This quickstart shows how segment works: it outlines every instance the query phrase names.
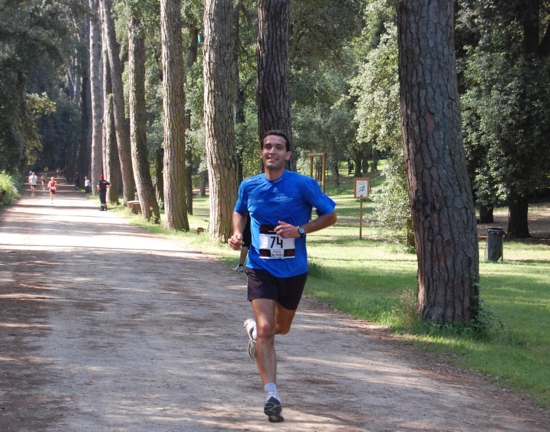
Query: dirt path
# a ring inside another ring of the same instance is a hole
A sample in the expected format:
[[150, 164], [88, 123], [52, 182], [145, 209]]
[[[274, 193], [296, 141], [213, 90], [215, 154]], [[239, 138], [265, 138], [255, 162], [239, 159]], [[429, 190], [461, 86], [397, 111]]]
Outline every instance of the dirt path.
[[26, 196], [0, 216], [0, 431], [275, 431], [473, 431], [541, 431], [550, 429], [549, 412], [537, 409], [499, 388], [481, 383], [480, 379], [437, 364], [410, 346], [394, 340], [382, 331], [306, 299], [298, 313], [291, 334], [278, 339], [279, 383], [286, 421], [275, 426], [268, 423], [262, 411], [263, 390], [254, 364], [248, 359], [242, 321], [252, 313], [245, 297], [244, 276], [235, 273], [226, 265], [174, 242], [162, 239], [134, 228], [112, 212], [99, 212], [96, 203], [82, 197], [63, 185], [53, 206], [43, 190], [35, 197]]

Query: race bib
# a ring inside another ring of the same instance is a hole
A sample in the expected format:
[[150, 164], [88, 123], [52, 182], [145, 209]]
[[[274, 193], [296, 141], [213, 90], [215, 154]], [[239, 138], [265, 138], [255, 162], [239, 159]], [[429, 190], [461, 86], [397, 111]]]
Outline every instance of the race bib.
[[295, 257], [295, 238], [282, 238], [275, 233], [275, 225], [261, 225], [259, 238], [260, 240], [259, 252], [260, 259], [286, 259]]

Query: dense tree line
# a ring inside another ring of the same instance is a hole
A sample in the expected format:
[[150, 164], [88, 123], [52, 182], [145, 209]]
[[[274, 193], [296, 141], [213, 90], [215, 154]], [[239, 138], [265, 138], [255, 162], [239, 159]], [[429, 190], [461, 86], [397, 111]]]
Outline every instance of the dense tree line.
[[[46, 166], [63, 168], [69, 181], [76, 171], [96, 181], [102, 171], [112, 183], [108, 198], [111, 202], [139, 200], [143, 217], [158, 223], [164, 209], [163, 223], [170, 229], [189, 230], [187, 215], [193, 212], [193, 189], [210, 190], [210, 236], [225, 241], [229, 235], [231, 210], [240, 180], [259, 171], [258, 138], [267, 129], [284, 129], [292, 139], [293, 156], [288, 168], [309, 171], [308, 153], [326, 152], [337, 187], [341, 163], [349, 162], [354, 177], [377, 171], [378, 156], [384, 154], [386, 183], [379, 196], [379, 222], [389, 227], [400, 226], [410, 245], [415, 244], [420, 262], [430, 256], [469, 256], [459, 273], [471, 275], [460, 291], [469, 293], [453, 308], [439, 315], [426, 308], [426, 315], [436, 319], [467, 320], [468, 300], [477, 293], [469, 290], [477, 281], [477, 248], [468, 250], [473, 230], [469, 202], [473, 194], [483, 220], [490, 220], [492, 208], [506, 202], [510, 209], [509, 236], [529, 237], [527, 219], [529, 197], [548, 185], [550, 169], [549, 123], [550, 0], [508, 1], [451, 0], [440, 2], [437, 12], [431, 2], [376, 0], [203, 0], [62, 0], [32, 1], [5, 0], [0, 3], [0, 169], [15, 173]], [[434, 232], [421, 230], [430, 221], [441, 226], [435, 231], [444, 239], [440, 250], [426, 248]], [[432, 75], [422, 82], [415, 66], [420, 60], [433, 65]], [[425, 24], [407, 39], [399, 28], [412, 28], [416, 19]], [[430, 28], [425, 13], [440, 20], [440, 27]], [[438, 220], [428, 217], [426, 208], [436, 208]], [[452, 182], [446, 183], [442, 172], [455, 173]], [[455, 215], [446, 205], [450, 199], [458, 207]], [[418, 52], [406, 50], [420, 43]], [[422, 170], [422, 164], [440, 169]], [[432, 133], [442, 135], [431, 143]], [[421, 96], [431, 100], [420, 105]], [[464, 234], [465, 244], [455, 235]], [[450, 240], [455, 250], [446, 249]], [[429, 57], [431, 50], [440, 57]]]

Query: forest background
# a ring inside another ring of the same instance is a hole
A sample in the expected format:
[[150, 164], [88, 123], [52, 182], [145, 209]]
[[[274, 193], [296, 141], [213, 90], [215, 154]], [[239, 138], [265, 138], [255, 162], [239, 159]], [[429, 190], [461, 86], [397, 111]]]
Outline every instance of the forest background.
[[[0, 169], [20, 180], [30, 170], [61, 169], [70, 182], [88, 176], [94, 184], [102, 171], [113, 184], [108, 200], [128, 202], [138, 198], [143, 218], [176, 231], [189, 231], [189, 217], [195, 213], [193, 189], [203, 196], [209, 186], [209, 232], [215, 239], [226, 241], [237, 184], [244, 178], [259, 172], [258, 139], [263, 128], [260, 90], [261, 62], [257, 59], [261, 36], [268, 34], [260, 12], [287, 2], [267, 1], [92, 1], [66, 0], [30, 1], [0, 0]], [[379, 0], [306, 0], [294, 3], [278, 24], [287, 28], [289, 106], [294, 154], [291, 168], [309, 174], [310, 153], [327, 153], [333, 195], [345, 190], [342, 166], [349, 176], [378, 178], [383, 159], [383, 181], [377, 191], [377, 223], [386, 228], [385, 235], [413, 247], [414, 241], [403, 151], [398, 48], [398, 6], [408, 3]], [[454, 5], [454, 40], [467, 175], [472, 186], [480, 222], [492, 222], [494, 208], [508, 206], [507, 238], [530, 238], [528, 219], [529, 204], [548, 197], [550, 162], [549, 127], [550, 1], [461, 0], [447, 3]], [[211, 67], [220, 57], [233, 67], [221, 71]], [[321, 176], [316, 162], [314, 175]]]
[[[76, 172], [96, 182], [99, 172], [110, 174], [115, 185], [118, 171], [94, 161], [94, 139], [106, 140], [105, 125], [110, 123], [103, 100], [93, 101], [94, 85], [100, 100], [103, 78], [101, 50], [106, 50], [109, 34], [104, 33], [111, 16], [117, 43], [113, 53], [120, 61], [125, 123], [136, 105], [132, 105], [132, 82], [141, 82], [144, 102], [138, 122], [142, 130], [140, 157], [146, 156], [146, 169], [156, 187], [156, 203], [173, 205], [171, 197], [163, 197], [163, 161], [165, 146], [164, 80], [161, 25], [161, 7], [156, 1], [90, 2], [74, 0], [35, 2], [2, 0], [0, 27], [0, 170], [22, 174], [30, 169], [61, 168], [71, 182]], [[410, 211], [407, 197], [401, 137], [395, 2], [382, 0], [308, 0], [293, 3], [289, 19], [288, 53], [292, 127], [297, 169], [308, 174], [309, 154], [326, 152], [333, 180], [338, 188], [340, 164], [345, 162], [355, 177], [378, 172], [378, 159], [385, 158], [386, 187], [380, 194], [380, 222], [400, 228], [404, 238]], [[528, 237], [528, 201], [548, 195], [550, 148], [547, 139], [549, 128], [549, 70], [550, 36], [548, 30], [550, 1], [513, 2], [464, 0], [455, 2], [456, 57], [468, 173], [482, 222], [490, 222], [495, 205], [509, 205], [511, 216], [507, 232], [508, 237]], [[199, 1], [183, 1], [180, 8], [183, 100], [181, 123], [184, 128], [187, 195], [193, 186], [203, 193], [209, 180], [204, 114], [209, 102], [204, 100], [204, 4]], [[229, 75], [237, 95], [233, 110], [236, 160], [231, 162], [239, 180], [259, 171], [257, 156], [258, 144], [257, 65], [258, 3], [241, 0], [232, 4], [234, 15], [231, 52], [236, 57], [238, 70]], [[143, 77], [132, 78], [136, 73], [132, 33], [142, 46]], [[125, 192], [124, 200], [133, 199], [136, 189], [133, 178], [127, 177], [132, 189]], [[154, 202], [142, 206], [147, 220]], [[182, 201], [186, 190], [177, 190], [175, 201]], [[188, 199], [186, 213], [193, 214], [192, 201]], [[182, 222], [175, 229], [188, 229]], [[116, 96], [117, 89], [104, 90]], [[101, 7], [111, 13], [102, 16]]]

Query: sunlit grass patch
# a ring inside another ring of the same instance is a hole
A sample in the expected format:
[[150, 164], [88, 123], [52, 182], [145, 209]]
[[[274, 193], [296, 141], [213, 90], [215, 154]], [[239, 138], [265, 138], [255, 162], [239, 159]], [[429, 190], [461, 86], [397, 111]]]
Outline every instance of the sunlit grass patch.
[[[416, 254], [406, 253], [402, 245], [381, 241], [379, 232], [370, 226], [363, 226], [363, 239], [359, 239], [359, 202], [352, 198], [349, 184], [332, 196], [338, 204], [339, 222], [334, 226], [307, 236], [310, 265], [310, 274], [304, 295], [314, 296], [339, 310], [383, 326], [400, 337], [412, 341], [422, 349], [430, 351], [465, 369], [479, 372], [491, 380], [527, 394], [543, 407], [550, 405], [550, 246], [518, 242], [504, 242], [504, 261], [496, 263], [483, 261], [485, 241], [480, 241], [480, 297], [493, 313], [493, 328], [481, 337], [470, 327], [432, 326], [418, 322], [416, 314], [417, 268]], [[207, 232], [197, 235], [195, 230], [199, 227], [208, 228], [209, 212], [209, 198], [194, 197], [194, 215], [188, 217], [192, 231], [188, 233], [172, 233], [159, 226], [153, 228], [138, 216], [132, 216], [133, 223], [163, 235], [178, 238], [200, 250], [215, 254], [222, 260], [233, 265], [238, 261], [238, 252], [233, 251], [226, 245], [210, 240]], [[366, 200], [363, 208], [372, 211], [372, 205]], [[497, 316], [505, 328], [499, 326]]]

